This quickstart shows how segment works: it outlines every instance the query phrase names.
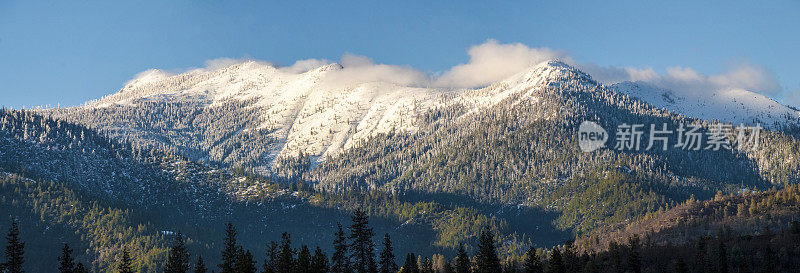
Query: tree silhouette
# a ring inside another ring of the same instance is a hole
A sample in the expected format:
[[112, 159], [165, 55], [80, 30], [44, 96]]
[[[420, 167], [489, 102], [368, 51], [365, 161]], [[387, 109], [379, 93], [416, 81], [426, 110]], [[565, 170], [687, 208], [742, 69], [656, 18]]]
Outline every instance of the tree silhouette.
[[455, 268], [457, 273], [470, 273], [471, 271], [471, 261], [469, 256], [467, 253], [463, 244], [460, 244], [459, 247], [457, 256], [456, 261], [456, 268]]
[[475, 273], [486, 273], [501, 272], [502, 269], [500, 263], [496, 250], [492, 232], [488, 225], [480, 234], [478, 250], [476, 254], [476, 269]]
[[133, 273], [134, 271], [132, 266], [132, 262], [129, 251], [128, 251], [127, 247], [124, 247], [123, 250], [121, 259], [117, 266], [117, 271], [120, 273]]
[[379, 264], [380, 264], [379, 273], [393, 273], [397, 272], [398, 268], [397, 264], [395, 262], [395, 257], [393, 253], [393, 249], [392, 244], [390, 237], [387, 232], [384, 237], [383, 245], [383, 249], [380, 255], [380, 259]]
[[236, 238], [237, 233], [234, 227], [230, 221], [226, 225], [226, 235], [224, 239], [224, 248], [222, 252], [222, 256], [221, 263], [217, 265], [220, 269], [220, 273], [235, 273], [235, 263], [237, 258], [238, 252], [238, 248]]
[[194, 269], [194, 273], [206, 273], [207, 271], [206, 265], [205, 264], [201, 256], [198, 256], [198, 258], [195, 264]]
[[3, 264], [4, 272], [13, 273], [20, 273], [24, 272], [22, 268], [24, 261], [24, 249], [25, 243], [20, 241], [19, 234], [19, 228], [17, 222], [12, 222], [6, 237], [7, 243], [5, 253], [6, 262]]
[[350, 246], [352, 266], [355, 273], [371, 273], [377, 271], [377, 266], [375, 262], [374, 249], [375, 245], [372, 241], [374, 234], [373, 230], [369, 226], [368, 217], [367, 212], [356, 208], [351, 219], [353, 223], [350, 227], [350, 234], [349, 238], [351, 241]]
[[62, 254], [58, 257], [59, 265], [59, 272], [64, 273], [75, 273], [75, 266], [74, 259], [72, 256], [73, 251], [66, 242], [62, 249]]
[[168, 258], [164, 268], [164, 273], [185, 273], [189, 271], [190, 267], [190, 255], [187, 250], [185, 244], [184, 240], [180, 231], [179, 230], [176, 234], [175, 240], [170, 250]]
[[333, 255], [331, 257], [331, 273], [351, 273], [350, 264], [350, 260], [348, 254], [348, 247], [345, 235], [341, 225], [337, 224], [338, 229], [335, 235], [335, 238], [333, 243], [334, 251]]
[[541, 261], [537, 255], [536, 250], [531, 246], [526, 253], [523, 266], [524, 273], [543, 273], [543, 267]]

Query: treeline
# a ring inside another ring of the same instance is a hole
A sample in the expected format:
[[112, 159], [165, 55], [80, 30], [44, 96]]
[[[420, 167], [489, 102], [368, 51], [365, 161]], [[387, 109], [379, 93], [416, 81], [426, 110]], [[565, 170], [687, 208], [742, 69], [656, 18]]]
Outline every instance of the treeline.
[[[455, 257], [447, 258], [439, 254], [428, 257], [416, 256], [413, 252], [396, 258], [391, 237], [385, 234], [380, 246], [375, 245], [375, 235], [366, 213], [357, 209], [351, 217], [352, 222], [346, 234], [340, 224], [333, 239], [333, 252], [329, 257], [319, 246], [312, 248], [306, 245], [293, 246], [290, 233], [283, 233], [281, 240], [267, 243], [262, 260], [255, 258], [257, 254], [237, 243], [238, 232], [232, 224], [227, 223], [223, 243], [224, 249], [220, 252], [218, 261], [215, 265], [198, 255], [195, 259], [187, 250], [184, 239], [180, 232], [175, 235], [167, 258], [158, 271], [168, 273], [205, 272], [240, 273], [396, 273], [530, 273], [661, 272], [715, 272], [719, 273], [738, 272], [795, 272], [800, 269], [798, 244], [800, 240], [800, 222], [794, 222], [791, 228], [779, 233], [774, 233], [768, 230], [757, 236], [736, 236], [722, 229], [716, 237], [703, 237], [693, 242], [679, 245], [656, 245], [637, 236], [630, 237], [625, 244], [610, 243], [607, 251], [595, 253], [584, 252], [579, 254], [571, 241], [547, 250], [530, 248], [521, 258], [501, 260], [496, 247], [498, 243], [489, 227], [482, 230], [475, 252], [471, 255], [461, 245]], [[24, 273], [24, 244], [19, 235], [18, 224], [13, 222], [6, 238], [5, 260], [0, 266], [0, 272]], [[59, 250], [53, 250], [59, 263], [57, 270], [62, 273], [78, 273], [89, 272], [82, 262], [75, 260], [70, 246], [66, 244]], [[133, 265], [134, 258], [127, 248], [123, 248], [113, 272], [128, 273], [139, 272]]]

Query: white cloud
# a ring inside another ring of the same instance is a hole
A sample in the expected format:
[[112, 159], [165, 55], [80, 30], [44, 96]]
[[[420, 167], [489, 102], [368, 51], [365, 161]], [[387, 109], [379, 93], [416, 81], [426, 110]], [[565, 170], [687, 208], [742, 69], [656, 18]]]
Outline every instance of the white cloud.
[[408, 66], [377, 64], [372, 60], [364, 56], [347, 53], [342, 56], [340, 61], [343, 69], [329, 73], [326, 78], [329, 82], [341, 84], [371, 82], [388, 82], [405, 86], [427, 86], [430, 82], [430, 78], [428, 74]]
[[[420, 71], [409, 66], [378, 64], [366, 56], [344, 53], [340, 60], [343, 69], [329, 72], [325, 80], [333, 83], [344, 84], [383, 81], [406, 86], [430, 86], [450, 88], [478, 88], [504, 79], [545, 61], [557, 59], [575, 66], [591, 75], [595, 79], [606, 84], [611, 84], [624, 81], [638, 81], [650, 83], [663, 88], [685, 93], [709, 92], [724, 90], [742, 89], [761, 93], [770, 96], [782, 96], [788, 101], [800, 104], [800, 91], [790, 92], [783, 90], [773, 73], [760, 66], [742, 63], [732, 66], [724, 73], [713, 75], [705, 75], [692, 68], [678, 66], [666, 68], [666, 73], [659, 73], [649, 67], [642, 68], [630, 67], [602, 66], [591, 63], [578, 63], [563, 51], [545, 47], [535, 48], [519, 43], [501, 43], [492, 38], [481, 44], [472, 46], [467, 51], [469, 62], [456, 65], [439, 74]], [[296, 61], [293, 65], [277, 68], [287, 73], [303, 73], [332, 62], [324, 59], [307, 59]], [[221, 58], [207, 61], [203, 70], [212, 70], [254, 60], [250, 59]], [[139, 74], [132, 82], [141, 79], [167, 76], [171, 74], [158, 70], [149, 70]], [[256, 61], [268, 65], [274, 65], [261, 61]]]
[[321, 59], [315, 59], [311, 58], [313, 59], [298, 60], [291, 66], [279, 68], [285, 72], [294, 73], [303, 73], [318, 67], [330, 64], [329, 60]]
[[[227, 67], [238, 64], [250, 61], [256, 61], [252, 59], [241, 58], [243, 59], [225, 58], [216, 58], [218, 59], [207, 60], [203, 69], [208, 70], [214, 70]], [[259, 62], [265, 63], [267, 62], [260, 61]]]
[[682, 92], [710, 92], [724, 90], [746, 90], [774, 96], [779, 94], [782, 89], [774, 75], [762, 67], [752, 65], [748, 63], [740, 63], [722, 74], [708, 75], [697, 72], [694, 68], [676, 66], [666, 68], [666, 74], [659, 74], [651, 68], [634, 68], [602, 67], [595, 65], [578, 65], [581, 69], [592, 75], [595, 79], [606, 84], [611, 84], [624, 81], [638, 81], [650, 83], [660, 87]]
[[440, 76], [435, 82], [436, 86], [457, 87], [476, 87], [485, 86], [508, 77], [524, 70], [532, 66], [548, 60], [557, 59], [568, 62], [573, 62], [563, 51], [555, 50], [548, 48], [531, 48], [520, 43], [506, 44], [502, 44], [492, 38], [482, 44], [471, 47], [468, 51], [470, 58], [468, 63], [455, 66]]

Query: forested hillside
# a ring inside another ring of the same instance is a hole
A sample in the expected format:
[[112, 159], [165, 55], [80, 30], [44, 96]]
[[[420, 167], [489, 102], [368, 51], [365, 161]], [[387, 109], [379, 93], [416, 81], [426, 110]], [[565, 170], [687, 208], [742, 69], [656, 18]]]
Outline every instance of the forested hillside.
[[[608, 89], [592, 80], [589, 76], [566, 65], [555, 63], [537, 68], [469, 95], [477, 99], [505, 94], [507, 98], [481, 112], [465, 113], [469, 108], [458, 103], [433, 110], [423, 118], [425, 126], [414, 134], [395, 133], [377, 136], [335, 157], [328, 158], [304, 177], [317, 182], [319, 188], [334, 190], [358, 188], [400, 192], [411, 191], [452, 194], [475, 202], [508, 204], [513, 206], [538, 208], [558, 212], [557, 226], [582, 233], [605, 225], [638, 218], [648, 213], [683, 202], [693, 195], [698, 199], [709, 199], [718, 191], [729, 193], [745, 188], [765, 189], [775, 185], [790, 185], [800, 181], [799, 142], [789, 133], [777, 131], [762, 131], [758, 150], [687, 150], [678, 148], [645, 150], [614, 150], [614, 142], [607, 143], [608, 148], [588, 153], [582, 152], [577, 145], [578, 125], [585, 120], [596, 121], [609, 131], [613, 140], [618, 124], [665, 124], [670, 128], [692, 124], [700, 125], [707, 133], [714, 122], [696, 120], [676, 115]], [[679, 140], [672, 134], [668, 141], [672, 146]], [[646, 134], [641, 143], [648, 143]]]
[[[413, 250], [419, 253], [452, 252], [459, 243], [473, 244], [482, 226], [491, 225], [502, 233], [497, 235], [510, 241], [502, 249], [513, 251], [536, 242], [543, 245], [554, 244], [568, 238], [567, 234], [549, 228], [553, 216], [537, 210], [502, 212], [503, 206], [464, 206], [450, 202], [447, 198], [388, 193], [380, 191], [354, 191], [343, 193], [319, 191], [300, 180], [286, 180], [283, 186], [266, 178], [241, 169], [225, 170], [189, 161], [182, 157], [111, 140], [85, 127], [40, 116], [29, 112], [2, 110], [0, 138], [0, 167], [5, 176], [3, 189], [5, 220], [22, 220], [28, 228], [25, 232], [43, 234], [30, 256], [38, 259], [51, 254], [46, 251], [65, 241], [84, 250], [77, 256], [97, 270], [108, 271], [120, 255], [119, 250], [126, 246], [136, 258], [134, 265], [150, 273], [165, 260], [164, 242], [179, 229], [185, 235], [190, 249], [213, 257], [220, 246], [217, 235], [229, 220], [251, 235], [240, 240], [242, 244], [253, 249], [261, 249], [266, 241], [278, 238], [283, 231], [292, 231], [296, 242], [315, 243], [332, 240], [332, 231], [338, 222], [346, 221], [348, 212], [360, 207], [374, 216], [373, 223], [377, 229], [402, 239], [394, 246], [399, 250]], [[529, 226], [542, 226], [542, 231], [529, 230]], [[50, 266], [56, 262], [51, 259], [40, 266]], [[518, 220], [520, 213], [528, 216]]]

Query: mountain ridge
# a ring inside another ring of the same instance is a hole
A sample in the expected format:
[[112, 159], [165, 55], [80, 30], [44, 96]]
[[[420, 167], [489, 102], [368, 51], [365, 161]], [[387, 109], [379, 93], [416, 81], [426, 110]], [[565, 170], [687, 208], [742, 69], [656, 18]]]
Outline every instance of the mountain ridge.
[[[99, 129], [118, 137], [145, 144], [151, 147], [179, 152], [195, 160], [247, 166], [267, 172], [280, 157], [310, 155], [315, 164], [329, 156], [333, 156], [374, 135], [394, 132], [415, 132], [419, 127], [420, 117], [433, 109], [459, 104], [468, 109], [464, 114], [476, 113], [514, 95], [530, 103], [536, 103], [543, 98], [534, 96], [531, 90], [583, 78], [590, 84], [598, 84], [589, 75], [564, 62], [552, 60], [540, 63], [482, 89], [455, 89], [406, 86], [377, 79], [349, 78], [343, 73], [347, 68], [337, 63], [327, 64], [299, 73], [257, 61], [248, 61], [214, 69], [196, 69], [172, 76], [160, 70], [148, 70], [129, 82], [118, 92], [78, 107], [45, 109], [41, 112]], [[643, 84], [618, 83], [610, 86], [612, 90], [675, 113], [703, 119], [714, 118], [729, 122], [724, 111], [695, 113], [692, 108], [666, 102], [658, 93], [675, 94], [671, 91], [649, 88], [636, 88]], [[759, 121], [769, 117], [740, 102], [740, 113], [734, 121]], [[772, 108], [785, 107], [758, 94], [764, 99], [758, 101], [771, 101]], [[800, 124], [796, 119], [787, 118], [787, 125]], [[758, 95], [748, 91], [740, 91], [738, 96]], [[687, 102], [687, 97], [676, 97], [680, 102]], [[191, 139], [200, 139], [199, 145]], [[741, 119], [750, 114], [752, 118]]]

